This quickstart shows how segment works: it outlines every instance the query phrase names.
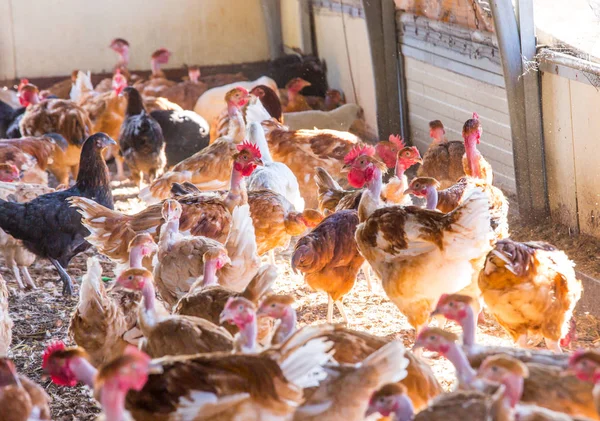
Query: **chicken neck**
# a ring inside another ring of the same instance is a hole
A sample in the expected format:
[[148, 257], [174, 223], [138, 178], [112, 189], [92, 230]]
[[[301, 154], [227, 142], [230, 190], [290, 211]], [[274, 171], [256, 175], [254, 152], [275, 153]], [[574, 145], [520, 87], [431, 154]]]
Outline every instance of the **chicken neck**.
[[127, 68], [129, 64], [130, 58], [129, 52], [129, 48], [124, 48], [118, 52], [119, 58], [117, 64], [117, 68]]
[[277, 341], [277, 343], [281, 343], [288, 339], [296, 330], [297, 320], [297, 315], [295, 310], [290, 306], [286, 306], [284, 311], [279, 319], [281, 321], [275, 333], [275, 337]]
[[233, 167], [230, 180], [230, 188], [228, 193], [224, 200], [225, 204], [232, 214], [234, 209], [237, 206], [246, 204], [248, 199], [245, 180], [241, 172], [236, 169], [234, 164], [234, 169]]
[[247, 319], [237, 323], [239, 330], [239, 335], [241, 347], [243, 352], [252, 352], [256, 351], [258, 330], [257, 319], [255, 314], [251, 314]]
[[201, 284], [205, 287], [218, 284], [216, 275], [217, 267], [217, 259], [207, 259], [204, 263], [203, 283]]
[[139, 246], [131, 247], [129, 259], [129, 264], [130, 268], [143, 268], [143, 260], [145, 256], [143, 249], [143, 247]]
[[158, 60], [154, 58], [152, 58], [151, 61], [151, 66], [152, 76], [155, 77], [162, 77], [163, 75], [162, 70], [161, 72], [160, 64]]
[[362, 196], [360, 201], [358, 210], [359, 218], [361, 222], [365, 221], [374, 211], [380, 207], [380, 200], [382, 188], [382, 171], [377, 167], [373, 165], [373, 172], [371, 177], [367, 179], [367, 184], [365, 192]]
[[141, 94], [135, 89], [131, 89], [128, 94], [127, 101], [126, 116], [137, 115], [141, 114], [145, 109], [142, 98]]
[[481, 178], [481, 175], [479, 161], [479, 153], [477, 149], [478, 137], [477, 139], [478, 134], [474, 133], [464, 137], [465, 152], [467, 159], [468, 164], [471, 172], [471, 176], [475, 178]]
[[227, 102], [228, 115], [230, 120], [228, 133], [227, 134], [228, 136], [233, 138], [234, 142], [239, 143], [244, 140], [246, 128], [245, 127], [245, 121], [241, 111], [239, 105], [232, 101]]
[[94, 380], [97, 373], [97, 369], [86, 359], [82, 357], [76, 357], [71, 359], [69, 363], [69, 367], [77, 379], [79, 381], [87, 385], [88, 387], [93, 388], [94, 386]]
[[174, 245], [179, 234], [180, 218], [173, 218], [162, 225], [159, 240], [159, 247], [166, 251], [170, 251], [173, 245]]
[[125, 400], [127, 392], [126, 390], [121, 390], [118, 384], [114, 384], [114, 382], [110, 382], [104, 385], [101, 394], [101, 403], [106, 420], [117, 421], [124, 421], [125, 407]]
[[522, 376], [515, 373], [510, 373], [502, 378], [501, 384], [505, 386], [505, 393], [503, 398], [504, 402], [504, 406], [508, 408], [515, 408], [521, 399], [524, 388], [524, 380]]
[[413, 420], [414, 412], [414, 407], [411, 400], [409, 396], [405, 395], [401, 395], [396, 397], [390, 413], [394, 413], [394, 420], [399, 421], [409, 421]]
[[442, 351], [442, 355], [452, 363], [456, 370], [459, 384], [466, 385], [471, 385], [475, 377], [476, 373], [470, 365], [466, 355], [460, 346], [457, 343], [453, 342], [447, 345]]
[[432, 185], [431, 185], [426, 188], [426, 209], [432, 210], [436, 210], [438, 203], [438, 193], [436, 187]]
[[102, 154], [102, 151], [96, 148], [92, 136], [83, 144], [80, 160], [79, 172], [75, 186], [80, 192], [82, 196], [92, 198], [98, 203], [113, 210], [114, 203], [110, 183], [109, 171]]
[[144, 284], [141, 290], [143, 298], [144, 309], [147, 314], [152, 315], [156, 313], [155, 304], [155, 288], [151, 280], [147, 280]]
[[463, 344], [468, 350], [472, 348], [475, 344], [476, 326], [476, 322], [475, 315], [473, 309], [469, 304], [464, 307], [464, 313], [462, 313], [457, 321], [460, 325], [463, 331]]

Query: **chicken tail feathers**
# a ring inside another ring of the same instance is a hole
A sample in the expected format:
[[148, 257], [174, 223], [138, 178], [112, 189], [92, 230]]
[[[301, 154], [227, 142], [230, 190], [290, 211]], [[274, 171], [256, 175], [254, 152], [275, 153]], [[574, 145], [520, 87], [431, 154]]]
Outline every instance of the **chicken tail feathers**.
[[287, 380], [301, 388], [318, 386], [319, 382], [325, 379], [328, 376], [322, 366], [330, 360], [334, 352], [332, 349], [332, 344], [325, 336], [333, 330], [333, 326], [329, 325], [321, 325], [319, 326], [307, 326], [293, 334], [289, 339], [284, 342], [279, 350], [280, 355], [280, 359], [279, 363], [283, 373]]
[[317, 167], [314, 179], [317, 185], [318, 194], [319, 208], [321, 211], [328, 210], [334, 211], [337, 205], [342, 198], [344, 192], [342, 188], [330, 175], [323, 167]]
[[258, 271], [251, 281], [245, 289], [242, 295], [245, 298], [257, 304], [261, 297], [265, 295], [271, 288], [278, 275], [276, 267], [273, 265], [267, 264], [260, 267]]
[[177, 172], [169, 171], [157, 179], [149, 186], [141, 190], [139, 194], [139, 198], [148, 204], [156, 203], [166, 198], [170, 197], [171, 187], [173, 183], [183, 183], [191, 180], [192, 173], [188, 171]]
[[90, 231], [90, 235], [86, 239], [102, 253], [110, 257], [120, 253], [121, 248], [127, 249], [129, 242], [135, 235], [129, 224], [131, 217], [112, 210], [105, 207], [88, 198], [80, 197], [72, 197], [68, 199], [71, 207], [75, 207], [82, 216], [81, 223]]
[[378, 388], [388, 383], [395, 383], [403, 379], [407, 376], [407, 369], [409, 362], [405, 355], [405, 349], [402, 343], [396, 340], [389, 343], [378, 350], [366, 358], [361, 364], [361, 369], [364, 369], [368, 374], [374, 371], [379, 383]]
[[[96, 312], [101, 305], [101, 301], [106, 297], [105, 289], [101, 279], [102, 273], [102, 268], [97, 257], [90, 257], [87, 261], [87, 272], [82, 278], [80, 292], [80, 297], [77, 309], [82, 317], [85, 318], [90, 315], [90, 309], [94, 308]], [[92, 315], [93, 316], [98, 315], [95, 311]]]
[[27, 230], [32, 228], [24, 225], [25, 208], [24, 204], [17, 203], [0, 199], [0, 228], [17, 239], [23, 239], [23, 236], [27, 236]]

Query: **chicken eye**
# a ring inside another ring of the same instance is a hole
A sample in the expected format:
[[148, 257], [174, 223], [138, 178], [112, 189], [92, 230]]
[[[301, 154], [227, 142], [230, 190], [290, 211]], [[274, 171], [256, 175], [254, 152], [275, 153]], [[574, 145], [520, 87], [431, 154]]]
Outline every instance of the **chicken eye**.
[[498, 367], [494, 366], [491, 367], [492, 372], [496, 372], [498, 371]]
[[273, 302], [271, 305], [272, 308], [275, 308], [276, 306], [275, 302], [274, 304]]
[[454, 305], [453, 301], [452, 303], [451, 301], [448, 305], [450, 306], [448, 307], [453, 307]]
[[132, 281], [133, 280], [133, 276], [130, 275], [128, 278], [128, 280]]
[[433, 341], [437, 338], [433, 335], [432, 335], [428, 338], [432, 341]]
[[242, 311], [244, 308], [244, 306], [243, 305], [239, 305], [238, 308], [238, 310]]

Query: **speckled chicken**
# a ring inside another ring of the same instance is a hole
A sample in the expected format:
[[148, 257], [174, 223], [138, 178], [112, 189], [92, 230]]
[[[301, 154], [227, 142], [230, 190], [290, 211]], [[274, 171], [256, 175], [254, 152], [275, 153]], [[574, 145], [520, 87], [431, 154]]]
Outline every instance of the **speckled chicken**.
[[518, 242], [507, 238], [498, 242], [493, 250], [488, 254], [485, 265], [479, 277], [479, 287], [488, 308], [502, 327], [523, 347], [526, 343], [528, 334], [542, 334], [549, 349], [561, 353], [560, 341], [568, 337], [573, 311], [582, 294], [582, 284], [576, 277], [573, 263], [564, 252], [547, 243], [541, 242]]

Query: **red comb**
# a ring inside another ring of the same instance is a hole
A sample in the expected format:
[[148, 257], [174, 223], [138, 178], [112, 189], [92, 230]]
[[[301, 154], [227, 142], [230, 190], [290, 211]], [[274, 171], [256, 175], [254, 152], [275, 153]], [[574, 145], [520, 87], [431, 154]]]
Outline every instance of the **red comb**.
[[28, 84], [29, 84], [29, 80], [24, 78], [25, 79], [21, 79], [17, 89], [18, 91], [19, 93], [23, 87], [24, 86]]
[[374, 147], [369, 145], [363, 146], [357, 146], [353, 147], [351, 151], [344, 157], [344, 164], [351, 164], [354, 160], [360, 156], [364, 155], [369, 156], [374, 156], [376, 151]]
[[66, 348], [65, 344], [61, 341], [56, 341], [49, 344], [44, 351], [43, 356], [42, 364], [42, 368], [46, 368], [48, 363], [49, 358], [57, 351], [61, 351], [66, 349]]
[[239, 86], [234, 89], [236, 89], [242, 91], [245, 95], [249, 95], [249, 93], [247, 89], [241, 86]]
[[406, 147], [405, 143], [401, 137], [401, 136], [392, 134], [392, 135], [389, 136], [389, 142], [395, 144], [398, 148], [399, 149]]
[[473, 112], [473, 114], [472, 119], [479, 120], [479, 117], [477, 113], [475, 112]]
[[237, 145], [237, 150], [240, 152], [244, 150], [248, 151], [252, 154], [254, 158], [261, 158], [261, 153], [257, 145], [247, 140], [246, 140], [242, 143], [243, 144]]

